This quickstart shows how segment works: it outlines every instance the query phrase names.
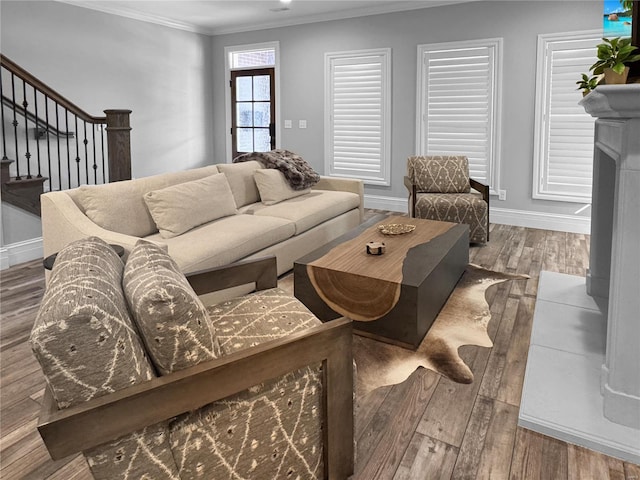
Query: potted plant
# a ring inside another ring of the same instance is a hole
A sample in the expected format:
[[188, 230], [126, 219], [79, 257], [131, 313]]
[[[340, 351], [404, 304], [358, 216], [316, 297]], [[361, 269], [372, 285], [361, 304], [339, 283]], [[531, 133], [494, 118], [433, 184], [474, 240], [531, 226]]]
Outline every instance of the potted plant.
[[581, 74], [582, 79], [576, 82], [578, 86], [578, 90], [582, 90], [583, 96], [585, 96], [597, 86], [600, 79], [600, 76], [593, 76], [589, 77], [586, 73]]
[[631, 44], [631, 38], [623, 38], [618, 37], [611, 39], [603, 38], [604, 43], [597, 45], [597, 56], [599, 60], [589, 68], [595, 75], [604, 74], [605, 84], [622, 84], [626, 83], [629, 70], [628, 64], [640, 60], [640, 55], [631, 55], [637, 48]]

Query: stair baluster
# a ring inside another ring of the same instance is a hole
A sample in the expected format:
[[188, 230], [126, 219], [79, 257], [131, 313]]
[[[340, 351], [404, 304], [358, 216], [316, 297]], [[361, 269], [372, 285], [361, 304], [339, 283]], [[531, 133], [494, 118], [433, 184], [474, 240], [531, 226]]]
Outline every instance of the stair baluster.
[[[36, 143], [37, 168], [38, 171], [37, 178], [42, 178], [41, 159], [40, 144], [39, 139]], [[38, 111], [38, 104], [37, 91], [34, 85], [33, 87], [33, 92], [34, 106], [35, 114], [36, 118], [39, 118]], [[36, 128], [35, 133], [37, 138], [39, 126], [36, 123]]]
[[[2, 129], [2, 138], [3, 154], [2, 159], [3, 161], [7, 161], [9, 160], [7, 156], [6, 145], [6, 137], [4, 129], [5, 122], [4, 105], [2, 105], [0, 109], [1, 113]], [[1, 78], [0, 81], [0, 98], [4, 98], [4, 95]]]
[[[12, 72], [11, 76], [12, 98], [12, 103], [13, 121], [12, 123], [14, 131], [14, 136], [15, 156], [16, 160], [19, 158], [18, 137], [18, 129], [17, 131], [18, 124], [16, 110], [15, 82], [15, 76]], [[20, 169], [20, 162], [16, 161], [16, 173], [15, 180], [21, 180]]]
[[26, 82], [22, 79], [22, 84], [23, 100], [22, 104], [24, 112], [25, 143], [25, 152], [26, 164], [27, 172], [26, 179], [32, 179], [30, 161], [31, 155], [29, 146], [28, 129], [28, 104], [26, 92]]
[[49, 130], [51, 125], [49, 117], [49, 103], [50, 97], [45, 93], [45, 118], [47, 127], [46, 128], [47, 157], [48, 168], [47, 173], [48, 171], [49, 183], [49, 191], [53, 190], [52, 186], [51, 175], [52, 169], [51, 158], [51, 150]]

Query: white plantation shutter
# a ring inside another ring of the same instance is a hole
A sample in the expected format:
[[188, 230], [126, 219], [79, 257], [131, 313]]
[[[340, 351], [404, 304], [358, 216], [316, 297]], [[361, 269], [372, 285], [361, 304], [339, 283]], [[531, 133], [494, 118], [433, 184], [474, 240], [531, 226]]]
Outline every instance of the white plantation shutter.
[[325, 57], [326, 83], [325, 88], [326, 103], [325, 124], [325, 171], [328, 175], [345, 177], [358, 178], [369, 184], [390, 185], [390, 130], [389, 126], [390, 98], [390, 49], [381, 49], [352, 52], [328, 53]]
[[599, 32], [586, 32], [577, 34], [547, 35], [540, 35], [538, 43], [538, 71], [536, 103], [536, 121], [534, 163], [536, 169], [533, 198], [588, 203], [591, 195], [594, 130], [595, 120], [577, 103], [583, 98], [575, 82], [580, 79], [582, 73], [589, 73], [589, 68], [595, 61], [597, 45], [601, 40]]
[[425, 155], [465, 155], [469, 158], [470, 177], [492, 186], [492, 192], [497, 189], [497, 171], [499, 164], [499, 119], [501, 38], [466, 42], [452, 42], [441, 44], [419, 45], [419, 54], [421, 74], [418, 96], [421, 102], [418, 137], [418, 152]]

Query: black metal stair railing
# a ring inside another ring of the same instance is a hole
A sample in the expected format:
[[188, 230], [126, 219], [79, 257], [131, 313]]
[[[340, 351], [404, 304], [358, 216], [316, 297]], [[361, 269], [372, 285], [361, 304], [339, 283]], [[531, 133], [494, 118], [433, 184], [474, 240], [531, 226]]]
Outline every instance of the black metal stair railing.
[[3, 63], [2, 68], [1, 96], [2, 100], [2, 136], [3, 160], [14, 160], [11, 166], [12, 173], [10, 182], [19, 182], [24, 180], [43, 179], [43, 191], [60, 190], [76, 187], [83, 184], [96, 184], [108, 182], [106, 165], [107, 161], [107, 151], [105, 147], [105, 138], [107, 122], [106, 117], [91, 117], [73, 112], [67, 106], [52, 98], [25, 79], [7, 70]]

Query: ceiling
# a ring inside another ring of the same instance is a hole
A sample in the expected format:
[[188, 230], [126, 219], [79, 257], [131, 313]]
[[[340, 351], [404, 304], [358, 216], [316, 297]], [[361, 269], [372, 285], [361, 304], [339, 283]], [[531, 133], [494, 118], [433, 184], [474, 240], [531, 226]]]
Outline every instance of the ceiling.
[[240, 32], [322, 21], [409, 10], [456, 3], [474, 0], [353, 0], [293, 0], [287, 3], [276, 0], [125, 0], [57, 0], [69, 4], [188, 31], [212, 35]]

